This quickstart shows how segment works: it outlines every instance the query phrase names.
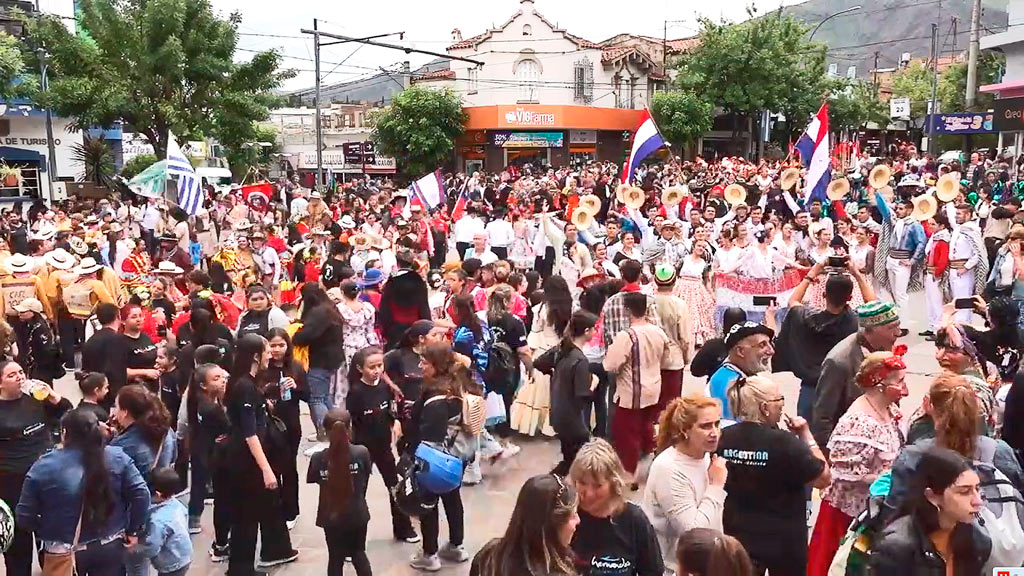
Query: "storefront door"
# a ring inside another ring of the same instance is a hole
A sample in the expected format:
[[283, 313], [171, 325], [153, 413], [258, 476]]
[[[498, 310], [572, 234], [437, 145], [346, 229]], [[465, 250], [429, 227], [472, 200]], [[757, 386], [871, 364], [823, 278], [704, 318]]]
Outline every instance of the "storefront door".
[[527, 163], [535, 165], [550, 165], [550, 148], [505, 148], [505, 165], [520, 167]]

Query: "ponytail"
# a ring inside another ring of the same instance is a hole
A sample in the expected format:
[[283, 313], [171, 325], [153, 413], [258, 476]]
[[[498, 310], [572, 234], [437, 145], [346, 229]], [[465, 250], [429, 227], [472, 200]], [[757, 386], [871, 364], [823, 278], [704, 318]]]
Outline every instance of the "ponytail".
[[327, 517], [329, 521], [337, 519], [343, 514], [347, 512], [349, 504], [352, 499], [354, 490], [350, 464], [351, 459], [349, 430], [351, 423], [351, 415], [344, 409], [333, 409], [324, 416], [324, 427], [328, 434], [330, 443], [327, 449], [328, 467], [328, 476], [326, 485], [321, 488]]
[[928, 396], [931, 404], [938, 445], [956, 452], [967, 458], [973, 458], [976, 447], [980, 416], [977, 394], [964, 377], [946, 374], [936, 379], [930, 388]]
[[115, 509], [111, 491], [110, 480], [104, 454], [105, 439], [95, 414], [83, 411], [73, 410], [65, 415], [61, 421], [64, 449], [80, 451], [82, 456], [83, 478], [82, 485], [83, 507], [83, 523], [98, 523], [102, 525]]

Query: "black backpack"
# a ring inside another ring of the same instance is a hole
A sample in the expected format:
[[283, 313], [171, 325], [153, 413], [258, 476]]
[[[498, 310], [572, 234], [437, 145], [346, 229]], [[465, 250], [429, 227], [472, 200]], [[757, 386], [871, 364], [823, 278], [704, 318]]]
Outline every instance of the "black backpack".
[[514, 381], [519, 361], [517, 353], [506, 343], [497, 339], [491, 346], [488, 355], [488, 364], [485, 376], [485, 382], [489, 391], [503, 392], [517, 385]]

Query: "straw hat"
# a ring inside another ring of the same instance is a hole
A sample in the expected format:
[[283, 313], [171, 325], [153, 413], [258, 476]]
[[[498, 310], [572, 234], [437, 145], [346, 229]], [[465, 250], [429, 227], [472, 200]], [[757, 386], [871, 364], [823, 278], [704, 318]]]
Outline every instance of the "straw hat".
[[938, 206], [937, 200], [931, 195], [924, 194], [924, 195], [917, 196], [912, 199], [914, 206], [911, 217], [919, 221], [927, 220], [934, 216], [937, 212]]
[[387, 238], [380, 236], [376, 236], [371, 239], [371, 246], [378, 250], [385, 250], [391, 248], [391, 242]]
[[829, 199], [833, 201], [838, 201], [845, 197], [850, 192], [850, 184], [848, 178], [839, 178], [830, 182], [825, 193]]
[[76, 263], [76, 258], [62, 248], [58, 248], [47, 253], [43, 256], [43, 260], [54, 269], [61, 270], [67, 270], [73, 268]]
[[594, 225], [594, 217], [589, 211], [578, 208], [572, 212], [571, 223], [575, 225], [578, 230], [586, 230]]
[[34, 261], [23, 254], [17, 253], [7, 257], [4, 263], [5, 267], [12, 273], [19, 272], [30, 272], [34, 267]]
[[800, 170], [797, 168], [788, 168], [780, 175], [780, 188], [785, 191], [792, 190], [798, 185], [800, 178]]
[[83, 239], [77, 236], [71, 236], [68, 240], [71, 251], [76, 254], [80, 256], [87, 254], [89, 249], [87, 245]]
[[579, 198], [579, 204], [576, 210], [584, 210], [588, 212], [592, 215], [594, 215], [601, 211], [602, 204], [600, 198], [593, 194], [585, 194]]
[[872, 188], [879, 189], [888, 186], [891, 179], [891, 170], [888, 165], [882, 164], [877, 165], [870, 171], [868, 179], [869, 184]]
[[91, 257], [85, 257], [81, 262], [74, 270], [76, 274], [85, 275], [94, 272], [102, 268], [103, 266], [95, 261], [95, 259]]
[[581, 272], [580, 276], [577, 282], [577, 287], [584, 287], [590, 280], [594, 279], [594, 280], [602, 278], [604, 276], [601, 272], [594, 268], [590, 267], [585, 269]]
[[628, 184], [621, 184], [616, 188], [615, 195], [616, 199], [621, 203], [625, 203], [625, 193], [632, 187]]
[[628, 207], [634, 209], [639, 209], [644, 204], [646, 197], [645, 193], [641, 188], [635, 187], [631, 187], [623, 193], [623, 203]]
[[353, 247], [353, 248], [358, 250], [363, 249], [363, 250], [368, 249], [371, 245], [371, 241], [370, 237], [363, 233], [356, 233], [349, 238], [349, 242]]
[[680, 204], [685, 196], [688, 194], [687, 190], [682, 186], [672, 186], [665, 190], [662, 195], [662, 204], [668, 206], [672, 206]]
[[158, 266], [153, 270], [154, 273], [163, 274], [182, 274], [184, 270], [172, 262], [165, 260], [160, 262], [159, 262]]
[[936, 195], [938, 199], [944, 202], [952, 202], [960, 192], [960, 183], [957, 179], [955, 174], [950, 173], [939, 178], [935, 186], [936, 190]]
[[747, 195], [747, 191], [743, 186], [734, 183], [727, 186], [723, 193], [723, 197], [726, 202], [731, 205], [736, 205], [745, 201]]
[[356, 228], [356, 224], [354, 220], [351, 215], [345, 214], [347, 215], [343, 215], [339, 221], [339, 225], [343, 228], [348, 229]]
[[32, 234], [32, 239], [46, 241], [52, 239], [57, 234], [57, 230], [55, 226], [49, 225], [43, 225], [36, 233]]

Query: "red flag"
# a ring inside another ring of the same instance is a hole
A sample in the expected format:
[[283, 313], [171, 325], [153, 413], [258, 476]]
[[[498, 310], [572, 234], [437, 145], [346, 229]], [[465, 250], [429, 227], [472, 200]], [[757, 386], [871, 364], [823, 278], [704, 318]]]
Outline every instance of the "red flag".
[[265, 209], [269, 206], [274, 190], [273, 185], [268, 182], [262, 182], [260, 183], [243, 186], [241, 188], [245, 202], [251, 206], [255, 207], [254, 202], [259, 203], [262, 199], [262, 208]]

